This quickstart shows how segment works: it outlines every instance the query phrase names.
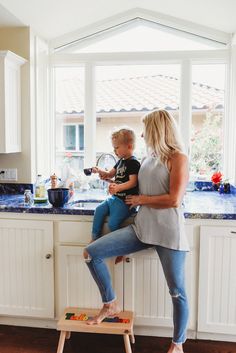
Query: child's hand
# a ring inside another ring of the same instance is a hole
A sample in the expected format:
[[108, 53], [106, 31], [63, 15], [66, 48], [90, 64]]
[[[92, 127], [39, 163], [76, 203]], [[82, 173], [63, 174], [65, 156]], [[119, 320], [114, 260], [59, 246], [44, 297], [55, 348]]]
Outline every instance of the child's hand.
[[113, 195], [120, 191], [119, 188], [119, 184], [113, 183], [112, 182], [109, 186], [109, 192], [112, 196]]
[[92, 167], [92, 173], [99, 173], [99, 169], [96, 167]]

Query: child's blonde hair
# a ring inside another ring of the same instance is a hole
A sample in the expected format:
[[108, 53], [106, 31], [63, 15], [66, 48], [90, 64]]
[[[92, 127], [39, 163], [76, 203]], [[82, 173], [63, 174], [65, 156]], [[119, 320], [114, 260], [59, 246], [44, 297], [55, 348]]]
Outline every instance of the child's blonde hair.
[[126, 145], [131, 144], [133, 147], [134, 149], [135, 143], [135, 135], [134, 131], [130, 128], [126, 127], [122, 127], [112, 132], [111, 137], [112, 143], [114, 140]]
[[159, 157], [162, 163], [166, 164], [171, 155], [175, 152], [182, 152], [183, 148], [176, 123], [174, 119], [167, 111], [163, 110], [157, 110], [150, 113], [143, 117], [142, 121], [144, 124], [144, 138], [146, 142], [147, 146], [155, 155]]

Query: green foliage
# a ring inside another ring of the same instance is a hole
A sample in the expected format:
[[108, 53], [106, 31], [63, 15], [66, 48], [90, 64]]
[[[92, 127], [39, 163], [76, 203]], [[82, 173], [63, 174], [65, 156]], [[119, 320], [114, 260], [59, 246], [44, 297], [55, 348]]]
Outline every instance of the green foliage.
[[191, 156], [190, 173], [195, 176], [198, 175], [210, 176], [214, 171], [222, 170], [222, 112], [208, 111], [202, 125], [200, 130], [192, 129], [191, 143], [192, 141], [191, 150]]

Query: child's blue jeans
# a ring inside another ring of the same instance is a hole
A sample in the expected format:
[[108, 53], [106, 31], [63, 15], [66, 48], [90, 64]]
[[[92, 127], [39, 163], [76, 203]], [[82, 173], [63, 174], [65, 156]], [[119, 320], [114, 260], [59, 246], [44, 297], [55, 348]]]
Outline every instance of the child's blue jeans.
[[96, 207], [94, 215], [92, 231], [92, 239], [94, 240], [98, 239], [101, 235], [102, 228], [106, 217], [109, 216], [108, 225], [110, 231], [116, 230], [120, 227], [121, 223], [133, 213], [133, 210], [130, 210], [123, 200], [113, 195], [112, 195], [100, 204], [100, 205]]

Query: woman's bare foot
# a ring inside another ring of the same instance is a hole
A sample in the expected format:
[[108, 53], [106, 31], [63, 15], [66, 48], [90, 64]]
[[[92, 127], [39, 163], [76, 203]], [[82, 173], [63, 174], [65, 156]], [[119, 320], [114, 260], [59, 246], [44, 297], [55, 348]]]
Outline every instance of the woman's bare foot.
[[109, 304], [104, 304], [103, 308], [100, 311], [96, 316], [89, 320], [87, 322], [88, 325], [93, 325], [101, 323], [106, 317], [113, 317], [119, 314], [121, 310], [118, 305], [116, 301]]
[[182, 344], [179, 344], [171, 343], [171, 345], [167, 353], [184, 353], [183, 350]]

